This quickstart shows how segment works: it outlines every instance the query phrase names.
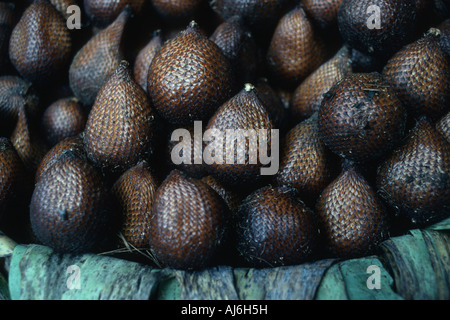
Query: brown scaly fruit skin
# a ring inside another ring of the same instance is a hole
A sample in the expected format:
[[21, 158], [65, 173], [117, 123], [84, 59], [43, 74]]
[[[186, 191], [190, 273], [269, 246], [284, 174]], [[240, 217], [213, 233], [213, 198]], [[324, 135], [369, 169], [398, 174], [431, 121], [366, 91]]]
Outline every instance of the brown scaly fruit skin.
[[221, 184], [212, 176], [209, 175], [201, 178], [201, 180], [207, 184], [222, 197], [228, 206], [231, 213], [237, 213], [239, 206], [243, 199], [241, 195], [230, 188], [226, 188]]
[[22, 77], [40, 86], [46, 84], [55, 79], [69, 64], [72, 52], [72, 46], [70, 33], [61, 14], [47, 1], [42, 0], [37, 0], [27, 8], [13, 30], [10, 38], [9, 51], [10, 60]]
[[300, 191], [303, 199], [316, 199], [327, 185], [331, 182], [334, 176], [334, 167], [332, 163], [333, 158], [319, 137], [319, 133], [317, 119], [317, 113], [316, 113], [308, 119], [301, 122], [289, 131], [285, 137], [281, 148], [280, 159], [280, 165], [278, 173], [274, 176], [274, 181], [276, 185], [291, 185]]
[[25, 174], [25, 170], [21, 160], [9, 139], [2, 137], [0, 140], [0, 220], [3, 215], [7, 213], [6, 211], [7, 206], [12, 200], [23, 186], [23, 181]]
[[416, 118], [422, 115], [429, 117], [435, 121], [444, 115], [450, 103], [450, 80], [449, 71], [450, 66], [446, 58], [439, 45], [440, 37], [440, 32], [436, 29], [431, 29], [424, 37], [406, 46], [392, 57], [387, 63], [383, 70], [383, 78], [395, 91], [398, 97], [407, 108], [408, 114]]
[[338, 155], [349, 160], [361, 162], [377, 159], [395, 147], [404, 136], [406, 121], [406, 114], [405, 109], [393, 90], [387, 86], [378, 73], [355, 73], [348, 75], [335, 84], [325, 97], [319, 110], [319, 132], [322, 140], [328, 148]]
[[339, 258], [354, 258], [376, 253], [379, 244], [389, 237], [390, 227], [390, 218], [384, 205], [374, 190], [367, 182], [363, 176], [353, 167], [344, 165], [342, 172], [333, 182], [328, 185], [322, 193], [316, 205], [316, 213], [320, 220], [320, 229], [323, 234], [325, 246], [331, 256]]
[[90, 108], [95, 101], [98, 92], [108, 79], [109, 77], [118, 66], [122, 58], [122, 54], [121, 45], [125, 26], [129, 19], [131, 14], [129, 10], [125, 9], [117, 18], [113, 23], [93, 36], [77, 53], [73, 59], [69, 71], [69, 80], [70, 86], [74, 94], [84, 106]]
[[154, 113], [146, 93], [134, 79], [131, 73], [128, 62], [122, 61], [106, 83], [100, 90], [87, 121], [84, 132], [84, 142], [88, 158], [96, 165], [112, 172], [126, 170], [145, 158], [151, 151], [155, 120]]
[[76, 136], [84, 131], [85, 126], [87, 119], [87, 117], [78, 99], [71, 97], [69, 98], [62, 98], [52, 103], [45, 111], [42, 117], [41, 128], [48, 145], [52, 147], [66, 138]]
[[337, 17], [340, 6], [344, 0], [303, 0], [302, 5], [304, 9], [307, 14], [314, 22], [318, 26], [323, 29], [326, 29], [337, 25]]
[[4, 136], [10, 136], [16, 124], [20, 107], [24, 107], [33, 120], [37, 120], [40, 116], [40, 98], [32, 83], [18, 76], [7, 75], [0, 77], [0, 120], [1, 126], [0, 133]]
[[269, 113], [274, 128], [282, 130], [286, 128], [288, 121], [288, 109], [283, 103], [277, 92], [275, 90], [269, 83], [268, 78], [259, 78], [256, 83], [255, 87], [258, 97]]
[[167, 21], [174, 22], [185, 21], [190, 18], [193, 18], [200, 8], [204, 0], [150, 0], [151, 3], [154, 9], [161, 17]]
[[107, 233], [106, 228], [111, 217], [108, 206], [112, 201], [100, 175], [84, 156], [71, 152], [67, 152], [57, 160], [41, 178], [35, 187], [30, 206], [30, 216], [32, 229], [40, 243], [54, 249], [55, 251], [65, 253], [75, 253], [94, 252]]
[[151, 216], [151, 210], [158, 185], [158, 183], [153, 176], [148, 164], [146, 161], [142, 161], [122, 174], [113, 186], [113, 191], [122, 209], [123, 221], [121, 232], [127, 244], [138, 249], [145, 249], [149, 247], [149, 228]]
[[[218, 130], [223, 136], [223, 145], [218, 141], [205, 142], [205, 150], [210, 147], [212, 151], [223, 147], [223, 158], [215, 159], [215, 163], [209, 164], [206, 167], [207, 172], [227, 187], [252, 185], [261, 181], [262, 177], [260, 171], [263, 166], [260, 161], [259, 154], [259, 150], [250, 149], [249, 143], [245, 143], [244, 158], [244, 163], [238, 163], [238, 157], [240, 153], [235, 149], [243, 150], [240, 148], [234, 148], [234, 156], [233, 163], [228, 163], [226, 154], [231, 151], [226, 148], [227, 130], [255, 130], [258, 140], [262, 134], [257, 130], [265, 129], [267, 132], [267, 154], [271, 155], [271, 131], [273, 127], [269, 114], [258, 96], [256, 89], [252, 85], [248, 84], [240, 92], [223, 104], [211, 118], [205, 130]], [[249, 154], [257, 154], [258, 156], [256, 163], [250, 163]], [[229, 140], [233, 138], [228, 136]]]
[[439, 26], [439, 30], [441, 31], [441, 36], [440, 45], [447, 58], [447, 60], [450, 64], [450, 18], [441, 23]]
[[11, 33], [13, 29], [16, 19], [15, 4], [12, 2], [5, 3], [0, 3], [0, 72], [3, 74], [7, 74], [11, 71], [10, 65], [9, 52], [8, 52]]
[[197, 24], [193, 22], [177, 37], [166, 42], [154, 57], [148, 72], [148, 87], [147, 91], [158, 113], [171, 124], [184, 125], [190, 124], [196, 120], [207, 120], [222, 103], [230, 97], [233, 86], [233, 78], [231, 66], [228, 60], [217, 45], [199, 32]]
[[285, 86], [295, 88], [309, 75], [326, 60], [326, 54], [325, 47], [322, 41], [315, 32], [312, 24], [301, 7], [297, 7], [287, 13], [280, 19], [271, 39], [266, 58], [269, 71], [274, 80], [278, 81]]
[[352, 69], [349, 50], [347, 47], [343, 47], [329, 60], [323, 64], [302, 82], [293, 93], [290, 105], [290, 114], [292, 115], [294, 123], [308, 118], [318, 111], [322, 102], [324, 94], [328, 92], [334, 84], [348, 74], [352, 73]]
[[156, 193], [152, 209], [152, 218], [150, 224], [150, 247], [158, 261], [167, 267], [186, 270], [200, 269], [212, 266], [222, 249], [228, 226], [228, 214], [226, 204], [214, 190], [202, 181], [188, 177], [178, 170], [173, 170], [162, 183]]
[[133, 14], [137, 15], [141, 12], [144, 6], [146, 0], [120, 0], [116, 1], [104, 0], [84, 0], [84, 7], [88, 17], [92, 20], [95, 25], [100, 27], [104, 27], [112, 23], [119, 15], [125, 8], [125, 7], [129, 5]]
[[[338, 27], [344, 41], [352, 48], [354, 48], [364, 53], [380, 57], [387, 58], [398, 50], [409, 41], [414, 34], [416, 23], [416, 5], [414, 0], [406, 0], [402, 1], [392, 0], [344, 0], [340, 8], [338, 15]], [[378, 6], [380, 9], [380, 29], [372, 28], [368, 28], [368, 23], [371, 16], [372, 12], [367, 13], [370, 6]]]
[[450, 144], [450, 112], [448, 112], [445, 116], [440, 119], [436, 124], [436, 128], [440, 134], [442, 134], [447, 140]]
[[270, 267], [299, 264], [311, 260], [317, 252], [319, 239], [317, 221], [313, 211], [306, 206], [299, 198], [296, 190], [287, 186], [279, 187], [266, 186], [254, 192], [244, 199], [237, 214], [236, 230], [237, 238], [237, 247], [244, 260], [252, 267]]
[[436, 130], [434, 126], [428, 119], [421, 117], [417, 122], [403, 145], [395, 150], [378, 168], [377, 181], [377, 186], [380, 194], [395, 211], [401, 217], [414, 226], [424, 226], [450, 215], [450, 144]]
[[161, 48], [164, 42], [163, 36], [160, 30], [156, 30], [151, 40], [139, 51], [134, 63], [133, 74], [136, 80], [145, 91], [147, 91], [147, 78], [148, 70], [153, 59], [156, 54]]

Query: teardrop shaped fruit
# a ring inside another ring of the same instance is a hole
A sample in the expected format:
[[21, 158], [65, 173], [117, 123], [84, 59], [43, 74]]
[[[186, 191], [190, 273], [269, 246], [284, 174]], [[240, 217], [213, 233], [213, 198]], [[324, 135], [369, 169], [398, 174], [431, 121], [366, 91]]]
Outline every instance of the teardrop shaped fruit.
[[379, 192], [391, 207], [395, 209], [396, 213], [415, 226], [422, 226], [430, 224], [450, 215], [450, 144], [436, 130], [434, 126], [428, 119], [421, 117], [409, 134], [404, 144], [398, 148], [378, 167], [377, 184]]
[[332, 180], [334, 176], [334, 164], [331, 163], [333, 159], [319, 135], [317, 113], [306, 120], [302, 121], [288, 132], [284, 139], [281, 149], [279, 170], [274, 177], [274, 181], [276, 185], [289, 185], [294, 187], [300, 191], [303, 199], [310, 199], [314, 201]]
[[165, 20], [171, 22], [175, 22], [185, 21], [188, 19], [192, 19], [199, 10], [204, 2], [203, 0], [150, 0], [154, 10]]
[[11, 35], [9, 47], [9, 55], [12, 63], [21, 76], [37, 85], [44, 85], [60, 76], [70, 62], [72, 51], [71, 37], [64, 20], [61, 14], [46, 0], [36, 0], [27, 8], [14, 28]]
[[126, 7], [113, 23], [93, 36], [76, 54], [71, 64], [69, 71], [69, 80], [70, 86], [74, 94], [83, 105], [91, 107], [95, 100], [97, 94], [101, 87], [105, 84], [109, 77], [119, 64], [122, 59], [122, 55], [121, 45], [124, 34], [124, 29], [130, 17], [131, 13]]
[[151, 171], [149, 165], [146, 161], [143, 161], [124, 172], [114, 184], [113, 189], [114, 194], [120, 205], [123, 218], [123, 223], [121, 228], [121, 232], [127, 244], [137, 249], [144, 249], [149, 247], [149, 228], [151, 216], [151, 210], [158, 184]]
[[236, 86], [241, 86], [248, 82], [254, 82], [258, 66], [258, 52], [257, 45], [250, 31], [244, 26], [239, 18], [235, 16], [219, 24], [209, 39], [218, 45], [230, 62], [233, 69], [236, 81], [237, 81]]
[[3, 215], [7, 214], [6, 209], [8, 205], [19, 192], [20, 188], [23, 188], [23, 179], [25, 175], [25, 172], [23, 164], [14, 147], [8, 138], [2, 137], [0, 139], [0, 221]]
[[8, 75], [0, 77], [0, 121], [1, 127], [0, 132], [4, 136], [10, 136], [16, 124], [20, 107], [24, 107], [32, 119], [38, 119], [40, 112], [40, 98], [32, 83], [18, 76]]
[[241, 195], [230, 188], [226, 188], [221, 184], [212, 176], [209, 175], [201, 178], [201, 180], [207, 184], [215, 191], [220, 195], [227, 205], [231, 213], [236, 213], [243, 199]]
[[58, 143], [49, 150], [44, 156], [38, 166], [36, 172], [35, 179], [35, 183], [37, 183], [47, 170], [66, 153], [83, 154], [85, 151], [81, 135], [66, 138]]
[[134, 63], [133, 74], [136, 80], [141, 86], [147, 92], [147, 78], [148, 70], [152, 61], [156, 54], [156, 52], [160, 50], [164, 41], [163, 36], [160, 30], [156, 30], [151, 40], [139, 51]]
[[84, 133], [84, 142], [88, 157], [92, 161], [98, 166], [113, 171], [127, 169], [146, 157], [151, 151], [151, 146], [155, 124], [154, 112], [146, 93], [134, 79], [131, 73], [128, 62], [122, 61], [99, 92], [96, 100], [88, 117]]
[[326, 53], [324, 44], [315, 31], [313, 26], [301, 7], [297, 7], [287, 13], [280, 19], [271, 39], [267, 54], [267, 64], [274, 81], [278, 81], [285, 86], [295, 88], [310, 74], [322, 64], [326, 59]]
[[207, 120], [226, 99], [230, 97], [233, 86], [232, 70], [228, 60], [217, 45], [199, 32], [198, 25], [193, 22], [179, 36], [166, 42], [153, 59], [148, 72], [148, 93], [158, 113], [170, 123], [182, 125], [191, 124], [196, 120]]
[[48, 148], [45, 143], [36, 126], [30, 120], [29, 114], [24, 106], [20, 106], [19, 109], [17, 122], [10, 139], [21, 159], [26, 169], [30, 172], [34, 172], [37, 168], [42, 159], [48, 150]]
[[156, 192], [152, 210], [152, 218], [150, 224], [150, 246], [158, 261], [166, 267], [178, 269], [199, 269], [212, 266], [222, 249], [228, 226], [228, 216], [226, 205], [219, 195], [205, 183], [199, 180], [188, 177], [179, 171], [174, 169], [162, 183]]
[[303, 0], [302, 5], [304, 9], [307, 14], [313, 21], [316, 25], [323, 29], [326, 29], [337, 25], [337, 20], [338, 12], [343, 0]]
[[288, 121], [288, 109], [283, 102], [267, 78], [259, 78], [256, 83], [255, 87], [258, 97], [267, 110], [269, 114], [274, 128], [284, 130], [287, 125]]
[[449, 112], [437, 122], [436, 127], [436, 128], [440, 134], [442, 134], [447, 140], [450, 144], [450, 112]]
[[107, 0], [84, 0], [84, 8], [89, 19], [97, 26], [101, 28], [107, 26], [113, 22], [120, 14], [124, 10], [126, 6], [130, 6], [131, 10], [135, 15], [139, 14], [142, 10], [145, 4], [145, 0], [117, 0], [113, 1]]
[[364, 53], [380, 57], [387, 58], [394, 53], [411, 40], [415, 32], [416, 24], [416, 7], [415, 0], [343, 0], [338, 13], [338, 25], [340, 33], [344, 41], [352, 48], [354, 48]]
[[382, 79], [379, 73], [355, 73], [346, 76], [337, 83], [333, 87], [325, 96], [319, 111], [319, 130], [320, 136], [325, 145], [338, 155], [347, 159], [360, 162], [374, 160], [387, 153], [398, 144], [404, 135], [406, 123], [406, 114], [405, 109], [393, 90]]
[[96, 170], [82, 155], [67, 152], [56, 161], [53, 165], [41, 178], [35, 187], [30, 206], [30, 216], [32, 229], [40, 243], [53, 248], [56, 252], [73, 253], [95, 252], [106, 235], [106, 229], [111, 213], [108, 209], [111, 199], [100, 174]]
[[15, 20], [16, 15], [15, 8], [15, 4], [12, 2], [1, 2], [0, 5], [0, 75], [4, 75], [8, 74], [10, 70], [9, 47], [9, 43], [11, 34], [16, 21]]
[[290, 112], [293, 118], [292, 121], [295, 123], [308, 118], [318, 111], [323, 99], [323, 97], [331, 88], [335, 84], [345, 76], [352, 73], [352, 68], [349, 49], [347, 47], [343, 47], [329, 60], [323, 64], [303, 81], [295, 90], [292, 97], [290, 105]]
[[374, 190], [356, 168], [345, 163], [342, 171], [338, 177], [326, 187], [320, 196], [316, 206], [316, 213], [320, 221], [320, 230], [323, 235], [326, 248], [331, 256], [339, 258], [354, 258], [368, 255], [375, 254], [378, 248], [379, 244], [388, 238], [390, 230], [390, 218], [384, 205]]
[[430, 29], [430, 31], [422, 38], [406, 46], [392, 57], [383, 69], [383, 78], [395, 91], [397, 96], [403, 103], [412, 117], [416, 117], [424, 115], [434, 120], [438, 119], [444, 115], [450, 104], [450, 77], [448, 71], [450, 66], [446, 58], [439, 45], [440, 37], [440, 33], [438, 29]]
[[78, 6], [79, 4], [79, 0], [49, 0], [50, 2], [61, 14], [64, 18], [66, 22], [73, 13], [73, 12], [70, 7], [73, 6]]
[[[259, 98], [254, 86], [248, 84], [240, 92], [223, 104], [211, 118], [205, 130], [205, 137], [204, 159], [208, 173], [226, 186], [242, 186], [256, 183], [262, 180], [262, 170], [264, 166], [261, 155], [266, 156], [271, 155], [271, 138], [273, 126], [268, 112]], [[206, 132], [210, 133], [209, 137]]]
[[87, 117], [78, 99], [71, 97], [59, 99], [51, 104], [45, 111], [42, 117], [42, 121], [41, 126], [43, 135], [46, 139], [48, 145], [52, 147], [66, 138], [78, 135], [84, 130], [87, 118]]
[[298, 193], [294, 188], [267, 186], [257, 190], [245, 198], [241, 205], [237, 214], [236, 232], [237, 236], [237, 249], [245, 261], [252, 267], [271, 267], [300, 264], [313, 259], [319, 247], [319, 237], [317, 219], [313, 211], [306, 206], [300, 199]]

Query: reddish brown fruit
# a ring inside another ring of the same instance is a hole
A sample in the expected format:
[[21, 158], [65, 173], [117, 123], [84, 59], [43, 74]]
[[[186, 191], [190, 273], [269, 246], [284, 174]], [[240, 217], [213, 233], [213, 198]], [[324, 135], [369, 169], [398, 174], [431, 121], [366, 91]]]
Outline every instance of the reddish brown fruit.
[[436, 127], [436, 128], [440, 134], [442, 134], [447, 140], [450, 144], [450, 112], [449, 112], [437, 122]]
[[349, 160], [361, 162], [377, 159], [393, 149], [404, 136], [406, 121], [406, 114], [405, 109], [393, 90], [382, 79], [379, 73], [354, 73], [347, 76], [337, 83], [333, 87], [326, 95], [319, 110], [319, 130], [320, 136], [325, 145], [338, 155]]
[[230, 210], [230, 212], [235, 213], [237, 212], [240, 205], [242, 201], [242, 199], [241, 195], [229, 188], [226, 188], [221, 184], [213, 177], [209, 175], [202, 178], [201, 177], [201, 181], [205, 182], [207, 184], [222, 197]]
[[250, 194], [242, 203], [237, 214], [237, 228], [236, 232], [238, 240], [237, 248], [243, 259], [253, 267], [271, 267], [300, 264], [313, 259], [315, 254], [317, 254], [319, 234], [317, 221], [313, 211], [306, 206], [299, 198], [295, 189], [287, 187], [276, 187], [266, 186]]
[[304, 199], [311, 199], [313, 202], [334, 177], [333, 167], [330, 155], [324, 144], [320, 139], [316, 113], [310, 118], [300, 123], [288, 132], [284, 139], [281, 150], [280, 159], [280, 167], [278, 172], [274, 178], [274, 182], [278, 185], [290, 185], [299, 190]]
[[145, 91], [147, 91], [147, 77], [149, 68], [152, 61], [157, 52], [160, 50], [164, 42], [160, 29], [154, 33], [152, 38], [145, 47], [140, 50], [135, 60], [134, 64], [133, 73], [136, 80]]
[[25, 11], [12, 32], [9, 47], [9, 55], [12, 63], [22, 77], [38, 85], [46, 84], [60, 74], [69, 64], [72, 52], [72, 43], [69, 31], [61, 14], [48, 1], [42, 0], [35, 0]]
[[98, 166], [111, 171], [121, 171], [129, 168], [145, 158], [151, 151], [155, 122], [154, 112], [145, 92], [133, 78], [129, 65], [126, 61], [122, 61], [99, 92], [88, 118], [84, 133], [84, 142], [88, 157], [92, 161]]
[[78, 52], [75, 56], [69, 70], [69, 80], [70, 86], [74, 94], [84, 106], [91, 107], [95, 100], [97, 94], [100, 89], [106, 82], [111, 74], [118, 66], [123, 57], [121, 46], [125, 26], [129, 19], [131, 14], [129, 10], [125, 9], [117, 18], [113, 23], [93, 36]]
[[84, 130], [87, 118], [81, 105], [76, 98], [62, 98], [51, 104], [45, 111], [42, 118], [41, 126], [43, 134], [49, 146], [52, 147], [66, 138], [75, 136], [79, 134]]
[[189, 27], [177, 37], [166, 42], [153, 59], [148, 72], [148, 92], [158, 113], [170, 123], [179, 125], [190, 124], [195, 120], [207, 120], [222, 103], [230, 96], [233, 85], [232, 69], [228, 60], [217, 45], [199, 32], [196, 24], [192, 22]]
[[174, 22], [175, 21], [185, 21], [193, 18], [200, 8], [204, 0], [150, 0], [151, 3], [154, 9], [163, 19]]
[[[207, 171], [221, 183], [227, 186], [233, 186], [253, 184], [262, 179], [261, 168], [264, 166], [261, 161], [261, 149], [266, 147], [267, 155], [271, 155], [271, 131], [273, 128], [269, 113], [258, 97], [256, 90], [252, 85], [247, 84], [245, 88], [221, 106], [211, 118], [206, 128], [213, 134], [216, 132], [222, 134], [222, 139], [211, 137], [212, 142], [206, 142], [204, 154], [211, 153], [213, 159], [207, 160]], [[244, 138], [243, 133], [249, 133], [248, 139], [254, 142], [264, 138], [267, 140], [267, 146], [260, 145], [253, 143], [248, 143], [245, 139], [240, 143], [240, 138]], [[229, 133], [236, 133], [235, 138]], [[250, 135], [250, 132], [255, 133], [255, 135]], [[224, 150], [221, 155], [219, 150]], [[227, 157], [228, 153], [232, 157]]]
[[313, 21], [319, 27], [324, 29], [329, 28], [333, 26], [337, 26], [337, 17], [340, 6], [344, 0], [303, 0], [302, 3], [304, 9], [307, 14]]
[[345, 76], [352, 73], [352, 69], [349, 51], [347, 47], [344, 47], [336, 53], [335, 56], [323, 64], [303, 81], [296, 89], [293, 94], [290, 105], [290, 112], [293, 118], [294, 123], [297, 123], [302, 120], [308, 118], [318, 111], [323, 99], [323, 97], [332, 87], [335, 84]]
[[126, 242], [126, 244], [138, 249], [146, 249], [149, 245], [149, 228], [151, 216], [151, 210], [158, 184], [151, 172], [147, 162], [142, 161], [122, 174], [113, 186], [113, 191], [115, 196], [120, 204], [123, 217], [123, 222], [121, 232]]
[[450, 145], [446, 139], [440, 135], [430, 121], [425, 118], [420, 118], [403, 145], [395, 150], [378, 168], [377, 183], [379, 192], [400, 217], [404, 218], [416, 227], [430, 224], [448, 216], [450, 212]]
[[81, 0], [50, 0], [50, 3], [59, 11], [66, 21], [73, 13], [72, 11], [67, 9], [71, 6], [79, 6], [79, 1]]
[[274, 128], [278, 129], [283, 130], [287, 124], [288, 111], [288, 107], [283, 102], [273, 87], [269, 83], [267, 78], [259, 78], [255, 86], [258, 97], [267, 110], [269, 114]]
[[376, 253], [380, 243], [389, 237], [390, 227], [390, 219], [386, 210], [383, 204], [375, 192], [358, 170], [351, 166], [344, 167], [340, 175], [330, 184], [325, 189], [322, 193], [316, 205], [316, 213], [320, 220], [320, 229], [325, 241], [327, 250], [333, 257], [342, 258], [352, 258], [359, 257]]
[[100, 242], [106, 235], [106, 227], [111, 218], [111, 213], [108, 209], [111, 199], [100, 174], [96, 171], [82, 155], [67, 152], [58, 159], [41, 178], [35, 187], [31, 201], [30, 210], [31, 226], [39, 242], [59, 252], [79, 253], [96, 251]]
[[450, 104], [450, 79], [448, 71], [450, 66], [446, 58], [439, 45], [440, 37], [440, 33], [438, 29], [431, 29], [424, 37], [406, 46], [392, 57], [383, 69], [383, 78], [395, 91], [397, 96], [407, 108], [408, 114], [416, 118], [422, 115], [429, 117], [435, 121], [444, 115]]
[[134, 14], [139, 14], [143, 8], [146, 0], [118, 0], [114, 1], [106, 0], [84, 0], [84, 7], [87, 14], [89, 18], [93, 21], [96, 26], [102, 27], [106, 26], [112, 23], [120, 14], [124, 10], [126, 6], [130, 6], [131, 10]]
[[295, 88], [310, 74], [326, 60], [326, 54], [325, 47], [322, 41], [314, 31], [314, 28], [301, 7], [297, 7], [283, 16], [278, 23], [271, 40], [267, 55], [267, 61], [269, 69], [275, 80], [280, 82], [286, 86]]
[[164, 266], [179, 269], [199, 269], [212, 266], [221, 251], [225, 239], [228, 221], [226, 205], [219, 195], [205, 183], [199, 180], [187, 177], [178, 170], [173, 170], [157, 190], [154, 201], [150, 226], [150, 246], [155, 256]]

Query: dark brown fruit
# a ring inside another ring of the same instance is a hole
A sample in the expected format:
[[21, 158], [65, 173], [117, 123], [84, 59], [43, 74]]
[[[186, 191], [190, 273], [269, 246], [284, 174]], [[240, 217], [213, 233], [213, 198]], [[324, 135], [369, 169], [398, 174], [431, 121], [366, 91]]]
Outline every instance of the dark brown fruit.
[[207, 184], [222, 197], [230, 210], [230, 212], [235, 213], [237, 212], [242, 201], [242, 198], [240, 194], [236, 192], [229, 188], [226, 188], [221, 184], [212, 176], [208, 175], [200, 179]]
[[21, 160], [9, 139], [2, 137], [0, 140], [0, 218], [7, 213], [5, 210], [12, 200], [19, 192], [20, 188], [23, 188], [23, 179], [25, 175], [25, 171]]
[[441, 36], [440, 45], [442, 50], [446, 56], [447, 57], [447, 61], [450, 61], [450, 19], [447, 19], [439, 25], [439, 28], [441, 32]]
[[303, 199], [316, 199], [323, 190], [332, 180], [334, 176], [333, 167], [330, 155], [324, 144], [320, 139], [316, 113], [308, 119], [301, 122], [288, 132], [284, 139], [281, 150], [280, 157], [280, 167], [278, 172], [274, 178], [274, 182], [278, 185], [291, 185], [300, 191]]
[[84, 7], [86, 12], [88, 16], [93, 22], [97, 26], [101, 28], [106, 26], [110, 24], [118, 17], [125, 7], [129, 5], [134, 15], [139, 14], [143, 8], [146, 0], [117, 0], [113, 1], [109, 0], [84, 0]]
[[267, 55], [267, 64], [274, 81], [278, 81], [285, 86], [295, 88], [310, 74], [326, 60], [325, 46], [315, 31], [313, 26], [301, 7], [297, 7], [284, 15], [279, 21], [271, 40]]
[[306, 206], [300, 199], [295, 189], [288, 187], [276, 187], [266, 186], [250, 194], [242, 203], [237, 214], [237, 221], [236, 232], [238, 239], [237, 249], [244, 259], [253, 267], [272, 267], [299, 264], [313, 259], [314, 255], [317, 254], [319, 234], [317, 221], [313, 211]]
[[[415, 0], [344, 0], [341, 5], [338, 15], [338, 26], [343, 39], [349, 46], [358, 50], [364, 53], [380, 57], [387, 58], [398, 50], [409, 41], [414, 34], [416, 26], [416, 7]], [[378, 7], [379, 10], [378, 15], [376, 10]]]
[[436, 130], [431, 122], [425, 118], [420, 118], [410, 133], [405, 143], [394, 151], [392, 155], [378, 167], [377, 185], [380, 195], [394, 208], [397, 214], [416, 226], [421, 226], [429, 224], [450, 215], [450, 144]]
[[321, 28], [326, 29], [337, 25], [337, 17], [340, 6], [344, 0], [303, 0], [302, 3], [304, 9], [308, 16], [312, 19], [315, 24]]
[[337, 83], [333, 87], [326, 95], [319, 110], [319, 131], [322, 141], [336, 154], [347, 159], [360, 162], [377, 159], [388, 152], [397, 145], [404, 135], [406, 120], [406, 113], [404, 107], [393, 91], [382, 79], [379, 73], [356, 73], [348, 75]]
[[152, 218], [150, 224], [150, 246], [157, 259], [166, 267], [178, 269], [199, 269], [212, 266], [222, 249], [226, 234], [228, 221], [226, 204], [215, 191], [204, 182], [186, 176], [178, 170], [173, 170], [159, 188], [156, 193], [152, 209]]
[[152, 61], [156, 54], [161, 48], [164, 42], [163, 36], [159, 30], [154, 33], [152, 38], [144, 48], [139, 51], [134, 63], [133, 73], [136, 80], [145, 91], [147, 91], [147, 83], [148, 79], [147, 77], [149, 68]]
[[138, 249], [144, 249], [149, 247], [149, 228], [151, 216], [151, 210], [158, 184], [151, 171], [147, 162], [142, 161], [122, 174], [113, 186], [113, 191], [115, 196], [120, 204], [123, 217], [123, 222], [121, 232], [126, 242], [126, 244]]
[[202, 0], [150, 0], [151, 3], [155, 11], [164, 19], [174, 22], [185, 21], [188, 19], [192, 19], [198, 11], [204, 1]]
[[76, 136], [67, 138], [63, 140], [58, 143], [47, 152], [42, 159], [37, 168], [35, 178], [35, 183], [39, 182], [40, 178], [45, 174], [48, 169], [66, 153], [82, 154], [85, 152], [83, 142], [81, 135]]
[[66, 21], [73, 13], [71, 10], [67, 11], [70, 6], [79, 6], [81, 0], [50, 0], [50, 3], [59, 11]]
[[25, 167], [28, 171], [33, 173], [37, 168], [42, 159], [48, 150], [48, 148], [40, 135], [37, 127], [35, 127], [30, 119], [27, 109], [23, 105], [19, 109], [17, 122], [10, 139]]
[[268, 78], [261, 78], [257, 80], [255, 87], [258, 97], [267, 110], [269, 114], [274, 128], [282, 130], [286, 127], [288, 120], [288, 108], [283, 102], [273, 87], [269, 83]]
[[450, 144], [450, 112], [449, 112], [437, 122], [436, 127], [436, 128], [440, 134], [442, 134], [447, 140]]
[[38, 119], [40, 111], [39, 105], [40, 99], [31, 82], [25, 80], [18, 76], [2, 76], [0, 79], [0, 122], [1, 126], [0, 133], [4, 136], [10, 136], [12, 131], [16, 124], [18, 116], [19, 110], [22, 106], [25, 108], [32, 119]]
[[105, 229], [111, 214], [108, 209], [110, 198], [100, 174], [88, 162], [85, 157], [71, 152], [67, 152], [57, 160], [41, 178], [35, 187], [31, 201], [30, 210], [31, 226], [38, 240], [44, 245], [51, 247], [56, 251], [61, 252], [79, 253], [96, 251], [100, 242], [106, 235]]
[[196, 23], [191, 23], [184, 32], [175, 38], [166, 42], [153, 59], [148, 72], [148, 92], [158, 113], [170, 123], [182, 125], [191, 124], [195, 120], [207, 120], [222, 103], [230, 96], [233, 85], [232, 69], [228, 60], [217, 45], [199, 32]]
[[434, 5], [436, 13], [442, 17], [445, 18], [449, 18], [450, 16], [450, 2], [449, 4], [448, 0], [434, 0]]
[[111, 74], [117, 67], [122, 59], [122, 54], [121, 45], [125, 26], [131, 15], [130, 11], [125, 9], [117, 18], [113, 23], [93, 36], [78, 52], [75, 56], [69, 70], [69, 78], [70, 86], [74, 94], [84, 106], [91, 107], [95, 100], [97, 94], [100, 89], [106, 82]]
[[434, 120], [438, 119], [444, 115], [450, 104], [450, 80], [449, 71], [450, 66], [446, 58], [439, 45], [440, 37], [440, 33], [438, 29], [431, 29], [424, 37], [406, 46], [391, 58], [383, 70], [383, 78], [395, 90], [396, 94], [406, 107], [409, 114], [414, 117], [425, 115]]
[[328, 251], [333, 257], [342, 258], [354, 258], [375, 253], [380, 243], [389, 237], [390, 227], [390, 218], [383, 204], [376, 193], [361, 174], [355, 168], [351, 166], [344, 167], [340, 175], [330, 184], [325, 189], [322, 193], [316, 205], [316, 213], [320, 220], [320, 229], [323, 234], [325, 244]]
[[241, 86], [248, 82], [254, 82], [258, 66], [258, 51], [256, 43], [250, 31], [245, 28], [238, 17], [233, 17], [218, 25], [209, 39], [216, 43], [230, 61], [237, 81], [236, 86]]
[[345, 76], [352, 73], [352, 69], [349, 50], [345, 46], [329, 60], [323, 64], [303, 81], [294, 91], [290, 105], [290, 114], [293, 116], [291, 120], [295, 123], [308, 118], [318, 111], [323, 99], [323, 97], [331, 88], [335, 84]]
[[26, 10], [13, 30], [11, 35], [9, 47], [9, 55], [12, 63], [22, 77], [38, 85], [46, 84], [62, 73], [69, 64], [72, 52], [72, 42], [70, 34], [62, 15], [48, 1], [42, 0], [35, 0]]
[[[212, 137], [204, 137], [205, 141], [210, 139], [210, 142], [205, 142], [204, 154], [211, 154], [212, 159], [204, 160], [207, 164], [207, 171], [215, 178], [226, 186], [233, 186], [253, 184], [262, 180], [261, 170], [264, 166], [261, 160], [261, 153], [268, 156], [271, 155], [271, 131], [273, 128], [269, 113], [260, 100], [255, 89], [252, 85], [248, 84], [240, 92], [223, 104], [211, 118], [205, 130], [211, 132]], [[258, 141], [264, 138], [267, 140], [267, 145], [259, 145]], [[216, 137], [215, 132], [221, 134], [222, 138]], [[262, 152], [262, 148], [266, 148], [267, 153]], [[248, 134], [248, 142], [245, 138], [245, 134]], [[232, 157], [227, 157], [228, 153]]]
[[84, 133], [84, 143], [89, 159], [99, 166], [111, 171], [119, 171], [127, 169], [145, 158], [151, 151], [151, 147], [155, 125], [154, 111], [145, 92], [133, 78], [129, 65], [126, 61], [122, 61], [106, 83], [100, 90], [87, 120]]
[[42, 128], [43, 135], [46, 139], [48, 145], [52, 147], [66, 138], [78, 135], [84, 130], [87, 118], [81, 105], [76, 98], [62, 98], [51, 104], [45, 111], [42, 118], [41, 128]]
[[11, 33], [13, 29], [15, 22], [15, 4], [12, 2], [1, 2], [0, 5], [0, 75], [7, 74], [5, 71], [9, 71], [10, 62], [9, 55], [9, 44]]

